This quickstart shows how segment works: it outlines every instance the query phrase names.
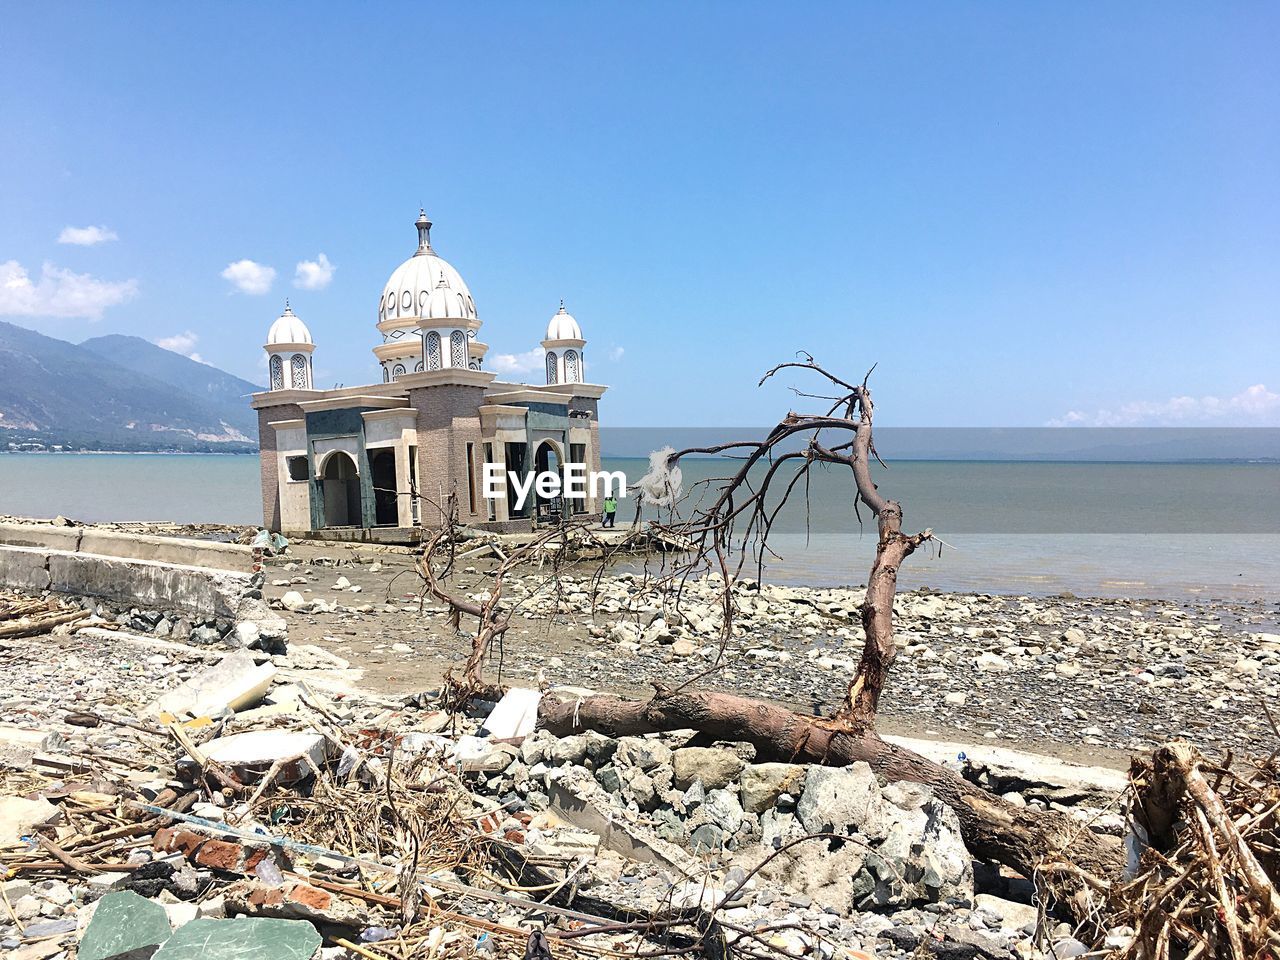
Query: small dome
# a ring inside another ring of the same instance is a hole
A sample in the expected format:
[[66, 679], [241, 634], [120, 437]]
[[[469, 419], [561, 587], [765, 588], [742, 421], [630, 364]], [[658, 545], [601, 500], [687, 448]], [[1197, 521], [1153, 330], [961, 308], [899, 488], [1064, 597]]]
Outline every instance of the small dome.
[[422, 213], [415, 224], [420, 242], [416, 253], [397, 267], [385, 285], [379, 302], [378, 320], [478, 320], [477, 311], [469, 289], [456, 269], [435, 253], [430, 244], [430, 221]]
[[312, 337], [306, 325], [292, 311], [287, 302], [285, 312], [271, 325], [267, 340], [267, 346], [278, 344], [313, 344]]
[[575, 318], [565, 310], [562, 300], [559, 310], [551, 319], [548, 326], [545, 340], [583, 340], [581, 329]]

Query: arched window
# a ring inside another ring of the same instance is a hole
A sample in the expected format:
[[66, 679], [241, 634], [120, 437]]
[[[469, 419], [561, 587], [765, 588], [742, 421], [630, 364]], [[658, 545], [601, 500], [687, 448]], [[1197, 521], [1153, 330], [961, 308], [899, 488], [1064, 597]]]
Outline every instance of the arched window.
[[566, 370], [566, 382], [573, 383], [581, 382], [579, 370], [579, 357], [577, 352], [571, 349], [566, 351], [564, 355]]
[[290, 363], [292, 386], [295, 389], [308, 389], [307, 376], [307, 361], [305, 356], [301, 354], [294, 354]]
[[441, 338], [438, 332], [430, 331], [425, 338], [426, 366], [428, 370], [438, 370], [442, 369]]
[[383, 363], [382, 368], [384, 383], [390, 381], [390, 376], [388, 367]]
[[478, 359], [474, 359], [469, 362], [469, 369], [478, 371], [481, 370], [481, 364]]
[[405, 375], [406, 370], [403, 364], [397, 363], [392, 367], [392, 378]]
[[467, 365], [467, 353], [466, 338], [463, 332], [455, 330], [450, 334], [451, 362], [451, 366], [455, 368], [461, 368], [465, 369]]
[[281, 355], [271, 355], [269, 363], [270, 369], [271, 389], [276, 390], [284, 389], [283, 362]]
[[424, 366], [422, 361], [418, 361], [415, 365], [414, 370], [415, 373], [424, 372]]
[[558, 378], [557, 355], [552, 351], [548, 351], [546, 355], [546, 381], [548, 385], [558, 383]]

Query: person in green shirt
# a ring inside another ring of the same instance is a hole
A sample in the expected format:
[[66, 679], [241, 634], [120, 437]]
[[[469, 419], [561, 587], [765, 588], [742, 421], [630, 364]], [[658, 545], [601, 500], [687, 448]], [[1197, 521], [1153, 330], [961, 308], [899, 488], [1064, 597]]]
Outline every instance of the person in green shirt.
[[613, 528], [615, 525], [615, 519], [617, 507], [617, 499], [610, 495], [605, 498], [603, 505], [603, 517], [602, 526], [606, 528]]

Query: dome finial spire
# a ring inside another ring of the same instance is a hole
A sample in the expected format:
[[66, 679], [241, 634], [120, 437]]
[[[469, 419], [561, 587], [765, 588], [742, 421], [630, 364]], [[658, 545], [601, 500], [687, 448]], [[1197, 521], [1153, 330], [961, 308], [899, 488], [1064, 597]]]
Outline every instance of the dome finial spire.
[[418, 232], [418, 239], [419, 243], [418, 247], [417, 254], [420, 255], [432, 252], [430, 242], [430, 230], [432, 223], [425, 213], [425, 209], [420, 207], [420, 214], [415, 224]]
[[559, 312], [563, 314], [567, 311], [565, 311], [565, 306], [564, 299], [560, 297], [560, 303]]
[[288, 297], [286, 297], [286, 304], [285, 313], [290, 313], [291, 311], [290, 301]]

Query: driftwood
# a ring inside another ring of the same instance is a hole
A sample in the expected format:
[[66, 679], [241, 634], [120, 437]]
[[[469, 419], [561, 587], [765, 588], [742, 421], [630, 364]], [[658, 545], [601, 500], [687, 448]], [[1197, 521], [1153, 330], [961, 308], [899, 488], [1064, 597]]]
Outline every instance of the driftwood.
[[1135, 794], [1132, 817], [1150, 843], [1133, 866], [1134, 876], [1115, 888], [1110, 905], [1110, 921], [1134, 927], [1135, 938], [1119, 955], [1127, 960], [1171, 957], [1227, 957], [1237, 960], [1280, 955], [1280, 902], [1274, 882], [1280, 859], [1280, 769], [1275, 755], [1248, 767], [1227, 760], [1222, 767], [1211, 764], [1188, 743], [1176, 741], [1156, 749], [1150, 760], [1136, 759], [1130, 772]]

